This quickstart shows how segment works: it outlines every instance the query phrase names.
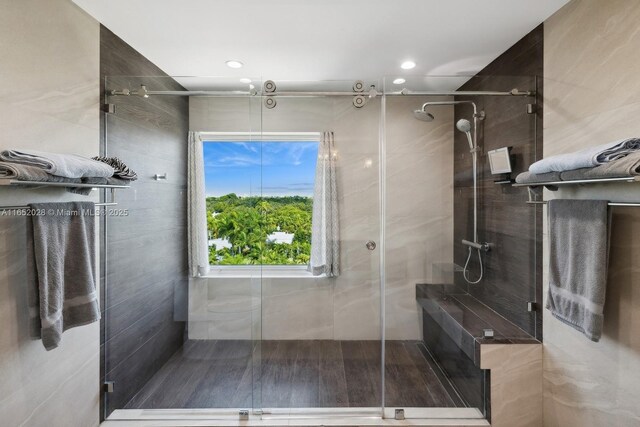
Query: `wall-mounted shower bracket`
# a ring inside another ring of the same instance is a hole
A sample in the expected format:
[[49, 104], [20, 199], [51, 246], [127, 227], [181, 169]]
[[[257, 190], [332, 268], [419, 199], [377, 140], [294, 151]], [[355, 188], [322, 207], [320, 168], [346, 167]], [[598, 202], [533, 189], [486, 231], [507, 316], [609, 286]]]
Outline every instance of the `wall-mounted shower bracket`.
[[485, 120], [486, 116], [484, 109], [479, 111], [473, 114], [473, 117], [478, 119], [479, 120]]

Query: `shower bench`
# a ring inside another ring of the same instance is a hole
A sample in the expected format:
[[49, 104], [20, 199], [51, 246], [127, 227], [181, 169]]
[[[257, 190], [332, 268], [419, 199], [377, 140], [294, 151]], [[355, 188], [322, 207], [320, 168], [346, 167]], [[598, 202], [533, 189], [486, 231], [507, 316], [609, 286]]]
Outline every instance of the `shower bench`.
[[427, 322], [436, 324], [477, 367], [480, 363], [479, 354], [480, 344], [536, 343], [540, 342], [526, 332], [456, 285], [416, 284], [416, 298], [423, 310], [423, 314], [431, 318]]
[[[430, 284], [416, 284], [416, 301], [422, 309], [423, 339], [426, 347], [456, 391], [470, 407], [484, 408], [492, 426], [509, 425], [515, 418], [530, 417], [523, 425], [538, 425], [536, 419], [542, 409], [542, 345], [539, 341], [456, 285]], [[513, 406], [514, 400], [520, 402]], [[511, 413], [515, 409], [520, 412]]]

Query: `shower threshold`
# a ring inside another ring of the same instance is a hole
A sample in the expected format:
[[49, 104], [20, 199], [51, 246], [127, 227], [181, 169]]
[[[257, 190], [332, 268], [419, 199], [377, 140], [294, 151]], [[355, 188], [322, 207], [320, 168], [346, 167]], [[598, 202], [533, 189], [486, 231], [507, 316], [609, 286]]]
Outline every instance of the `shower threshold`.
[[239, 412], [247, 408], [233, 408], [213, 410], [205, 409], [129, 409], [115, 410], [101, 426], [106, 427], [154, 427], [223, 426], [366, 426], [397, 426], [401, 425], [422, 426], [490, 426], [479, 410], [474, 408], [404, 408], [405, 420], [395, 420], [395, 408], [387, 408], [383, 411], [379, 408], [339, 408], [265, 408], [258, 414], [250, 410], [248, 418], [241, 419]]

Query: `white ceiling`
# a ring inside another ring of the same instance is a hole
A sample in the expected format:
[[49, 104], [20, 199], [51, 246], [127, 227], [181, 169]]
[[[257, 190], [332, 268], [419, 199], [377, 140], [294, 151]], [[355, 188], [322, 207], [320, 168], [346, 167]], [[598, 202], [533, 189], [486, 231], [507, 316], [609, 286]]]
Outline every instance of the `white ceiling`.
[[[236, 0], [75, 0], [77, 4], [170, 75], [175, 76], [223, 76], [234, 82], [243, 77], [271, 79], [280, 82], [286, 80], [345, 80], [350, 83], [356, 79], [371, 81], [384, 77], [410, 76], [437, 75], [472, 75], [481, 69], [565, 4], [566, 0]], [[213, 86], [202, 79], [180, 79], [192, 89]], [[399, 64], [406, 59], [414, 60], [418, 67], [409, 71], [401, 70]], [[231, 59], [242, 61], [246, 65], [240, 69], [229, 69], [224, 62]]]

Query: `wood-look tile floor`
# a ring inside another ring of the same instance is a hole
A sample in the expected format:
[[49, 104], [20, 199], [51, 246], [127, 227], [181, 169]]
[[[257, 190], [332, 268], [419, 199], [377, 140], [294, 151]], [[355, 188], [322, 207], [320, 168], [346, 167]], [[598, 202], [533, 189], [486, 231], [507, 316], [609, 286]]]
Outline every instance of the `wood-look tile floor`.
[[[266, 408], [291, 407], [380, 407], [381, 397], [381, 362], [379, 341], [342, 341], [318, 340], [263, 341], [259, 347], [253, 347], [251, 341], [229, 340], [199, 340], [187, 342], [151, 379], [125, 407], [134, 409], [185, 408], [251, 408], [254, 404]], [[390, 341], [386, 343], [385, 398], [386, 407], [445, 407], [464, 406], [436, 375], [436, 368], [419, 341]], [[261, 360], [254, 369], [252, 361], [252, 348], [256, 348], [255, 360]], [[253, 391], [254, 378], [262, 381]]]

